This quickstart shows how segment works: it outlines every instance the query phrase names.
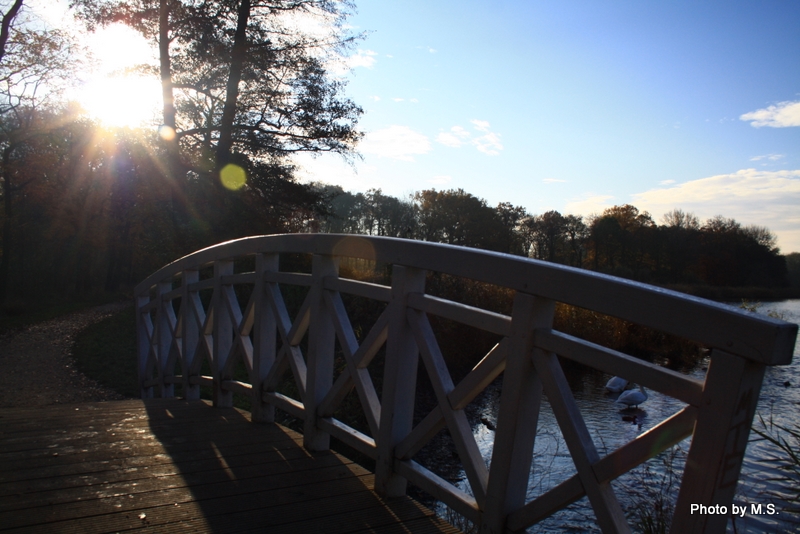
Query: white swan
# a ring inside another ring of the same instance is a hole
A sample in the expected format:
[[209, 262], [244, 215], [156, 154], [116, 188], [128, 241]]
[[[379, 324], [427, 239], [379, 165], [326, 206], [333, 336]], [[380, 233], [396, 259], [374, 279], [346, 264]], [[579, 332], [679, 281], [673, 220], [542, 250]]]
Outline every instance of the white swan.
[[638, 391], [634, 389], [623, 392], [618, 398], [616, 402], [624, 404], [629, 408], [636, 407], [647, 400], [648, 396], [643, 387], [639, 384]]
[[626, 379], [620, 377], [614, 376], [609, 380], [605, 386], [606, 390], [612, 393], [618, 393], [624, 390], [628, 383]]

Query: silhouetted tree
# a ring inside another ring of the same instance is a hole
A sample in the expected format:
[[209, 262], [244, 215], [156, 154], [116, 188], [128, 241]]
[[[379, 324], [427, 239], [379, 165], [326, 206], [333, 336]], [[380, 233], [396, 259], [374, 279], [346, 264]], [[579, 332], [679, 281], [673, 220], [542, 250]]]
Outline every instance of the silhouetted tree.
[[606, 209], [602, 214], [590, 222], [590, 239], [592, 243], [590, 250], [592, 257], [591, 261], [595, 270], [602, 270], [633, 277], [635, 273], [645, 271], [653, 266], [655, 252], [652, 247], [655, 234], [655, 224], [648, 212], [640, 212], [636, 207], [627, 204]]
[[[215, 240], [232, 235], [239, 219], [236, 207], [261, 202], [280, 210], [285, 197], [270, 196], [271, 192], [300, 195], [288, 203], [296, 205], [313, 196], [306, 186], [279, 185], [276, 181], [295, 182], [290, 156], [299, 152], [334, 152], [350, 158], [361, 135], [355, 126], [363, 110], [342, 95], [345, 83], [328, 75], [325, 63], [352, 41], [343, 24], [350, 4], [332, 0], [270, 0], [262, 3], [249, 0], [215, 0], [201, 3], [175, 0], [146, 0], [114, 1], [76, 0], [72, 3], [89, 26], [123, 21], [158, 45], [160, 58], [158, 70], [162, 83], [164, 125], [162, 132], [171, 172], [183, 195], [195, 203], [184, 210], [199, 214]], [[247, 171], [247, 184], [234, 194], [220, 186], [220, 172], [229, 163]], [[303, 29], [297, 22], [300, 16], [327, 30], [317, 34]], [[309, 210], [319, 205], [320, 198], [313, 198]], [[284, 214], [271, 219], [286, 220]]]
[[517, 255], [527, 255], [529, 247], [522, 224], [530, 215], [524, 207], [520, 206], [515, 206], [508, 202], [502, 202], [496, 208], [496, 210], [504, 229], [503, 236], [507, 239], [507, 243], [500, 245], [502, 251]]
[[442, 191], [430, 190], [419, 191], [414, 196], [418, 225], [417, 237], [425, 240], [505, 252], [510, 240], [507, 229], [497, 211], [488, 206], [486, 201], [470, 194], [461, 189]]
[[0, 179], [2, 183], [3, 210], [2, 255], [0, 259], [0, 302], [5, 301], [8, 291], [10, 264], [16, 242], [11, 225], [23, 223], [18, 215], [16, 203], [19, 196], [42, 176], [43, 168], [39, 164], [24, 170], [16, 163], [30, 154], [50, 132], [61, 92], [74, 78], [74, 74], [80, 63], [72, 57], [74, 45], [67, 35], [57, 30], [45, 30], [36, 25], [19, 23], [22, 2], [16, 1], [4, 15], [0, 27]]

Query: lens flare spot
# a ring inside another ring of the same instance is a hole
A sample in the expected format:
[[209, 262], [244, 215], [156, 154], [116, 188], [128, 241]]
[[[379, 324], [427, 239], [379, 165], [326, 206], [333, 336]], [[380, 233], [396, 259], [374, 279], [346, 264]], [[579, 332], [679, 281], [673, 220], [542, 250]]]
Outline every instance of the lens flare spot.
[[338, 241], [334, 247], [333, 252], [333, 256], [340, 256], [357, 258], [374, 261], [376, 258], [376, 252], [372, 243], [365, 239], [359, 237], [347, 236]]
[[166, 125], [161, 125], [158, 129], [158, 133], [161, 138], [166, 141], [171, 141], [175, 139], [176, 134], [175, 130], [171, 127]]
[[220, 172], [220, 179], [223, 186], [230, 190], [237, 190], [243, 187], [246, 182], [246, 171], [241, 167], [234, 164], [227, 164]]

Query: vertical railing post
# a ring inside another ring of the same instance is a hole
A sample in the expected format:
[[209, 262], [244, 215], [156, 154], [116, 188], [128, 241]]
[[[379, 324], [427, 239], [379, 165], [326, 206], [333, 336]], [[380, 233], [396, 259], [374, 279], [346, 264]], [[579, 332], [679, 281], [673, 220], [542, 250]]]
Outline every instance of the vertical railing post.
[[[725, 532], [752, 422], [755, 412], [765, 370], [764, 364], [744, 359], [715, 349], [712, 353], [703, 393], [703, 404], [699, 410], [681, 484], [671, 529], [671, 533], [700, 532]], [[726, 506], [727, 514], [709, 513], [691, 509], [691, 504], [707, 506]]]
[[173, 340], [173, 336], [171, 331], [170, 318], [174, 319], [174, 312], [172, 308], [172, 302], [161, 297], [172, 290], [172, 281], [158, 283], [157, 288], [158, 309], [157, 316], [157, 361], [160, 396], [163, 398], [170, 398], [174, 396], [174, 386], [172, 383], [166, 384], [165, 379], [168, 373], [172, 375], [172, 370], [167, 369], [169, 354]]
[[312, 258], [312, 276], [309, 331], [307, 359], [307, 378], [305, 403], [304, 446], [310, 450], [328, 450], [330, 445], [330, 435], [320, 430], [317, 424], [317, 407], [333, 385], [334, 350], [335, 346], [335, 330], [332, 316], [325, 304], [323, 293], [323, 281], [326, 276], [338, 276], [338, 258], [314, 254]]
[[538, 328], [551, 328], [555, 307], [553, 301], [527, 294], [517, 293], [514, 300], [507, 361], [505, 370], [489, 477], [486, 503], [481, 523], [480, 533], [503, 533], [508, 514], [524, 506], [529, 479], [542, 395], [542, 381], [532, 362], [534, 331]]
[[263, 383], [276, 359], [277, 337], [277, 321], [265, 291], [264, 276], [266, 272], [277, 272], [279, 268], [279, 254], [257, 254], [255, 268], [256, 279], [254, 287], [253, 364], [253, 375], [251, 379], [253, 395], [252, 399], [251, 418], [252, 422], [275, 422], [274, 405], [264, 402], [263, 397], [264, 392]]
[[225, 308], [223, 290], [222, 276], [233, 275], [234, 263], [230, 260], [220, 260], [215, 262], [214, 267], [213, 320], [213, 353], [212, 357], [213, 375], [213, 405], [219, 407], [233, 407], [233, 392], [222, 388], [222, 381], [230, 378], [221, 375], [233, 344], [233, 326], [230, 315]]
[[381, 400], [381, 416], [377, 442], [377, 455], [375, 475], [375, 490], [384, 497], [405, 496], [407, 480], [394, 472], [394, 451], [397, 444], [408, 435], [412, 428], [419, 351], [406, 316], [407, 294], [412, 293], [424, 293], [426, 271], [394, 265], [392, 279], [391, 300], [389, 304], [389, 317], [384, 378]]
[[199, 330], [193, 308], [198, 295], [196, 290], [190, 290], [189, 286], [199, 281], [199, 270], [187, 270], [183, 272], [182, 281], [181, 314], [181, 349], [182, 356], [181, 360], [183, 397], [188, 400], [200, 400], [200, 384], [190, 384], [190, 372], [196, 354], [199, 341]]
[[143, 399], [153, 397], [153, 390], [152, 386], [144, 387], [144, 382], [146, 379], [146, 373], [147, 361], [151, 348], [151, 343], [150, 334], [152, 334], [152, 323], [149, 317], [145, 317], [141, 309], [150, 303], [149, 291], [141, 296], [137, 296], [135, 304], [136, 308], [137, 350], [137, 359], [138, 381]]

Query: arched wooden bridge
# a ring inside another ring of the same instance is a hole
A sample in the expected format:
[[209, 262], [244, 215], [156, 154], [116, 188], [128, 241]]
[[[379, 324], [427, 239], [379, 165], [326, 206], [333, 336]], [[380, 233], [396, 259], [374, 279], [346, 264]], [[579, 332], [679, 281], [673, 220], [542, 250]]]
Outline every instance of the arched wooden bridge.
[[[522, 531], [586, 495], [603, 532], [627, 532], [630, 528], [610, 482], [691, 435], [691, 441], [672, 524], [672, 533], [725, 531], [727, 516], [690, 513], [690, 504], [731, 505], [766, 366], [790, 364], [798, 326], [689, 296], [588, 271], [508, 255], [438, 244], [369, 236], [300, 234], [250, 237], [216, 245], [180, 259], [153, 274], [136, 288], [139, 376], [144, 398], [174, 396], [176, 383], [185, 399], [200, 399], [200, 386], [211, 386], [216, 407], [231, 407], [235, 393], [250, 397], [252, 422], [273, 422], [276, 408], [300, 420], [305, 451], [327, 451], [332, 436], [375, 461], [374, 490], [380, 500], [404, 495], [410, 482], [490, 533]], [[679, 400], [684, 408], [618, 449], [602, 457], [576, 404], [557, 356], [624, 378]], [[712, 351], [705, 380], [698, 380], [553, 329], [556, 302], [584, 308], [698, 342]], [[546, 394], [578, 472], [530, 502], [526, 497], [542, 394]], [[464, 378], [454, 384], [429, 319], [431, 314], [497, 335], [500, 340]], [[506, 315], [426, 294], [426, 275], [436, 272], [497, 286], [513, 293], [513, 311]], [[491, 462], [482, 459], [464, 408], [500, 375], [504, 374]], [[414, 460], [417, 452], [442, 429], [448, 429], [468, 481], [469, 492], [455, 486]], [[343, 294], [386, 303], [370, 330], [353, 332]], [[340, 276], [340, 265], [374, 264], [387, 272], [388, 286]], [[339, 405], [354, 389], [364, 413], [365, 428], [355, 429], [334, 416]], [[436, 403], [423, 418], [413, 419], [419, 367], [429, 377]], [[190, 434], [203, 420], [181, 421], [180, 410], [160, 406], [160, 424], [170, 421]], [[369, 367], [380, 359], [383, 367], [381, 387], [374, 386]], [[286, 296], [303, 300], [293, 318], [287, 310]], [[282, 264], [310, 264], [306, 272], [284, 272]], [[268, 477], [253, 485], [261, 492], [270, 490]], [[296, 396], [278, 389], [286, 383], [294, 384]], [[161, 412], [174, 411], [174, 420]]]

